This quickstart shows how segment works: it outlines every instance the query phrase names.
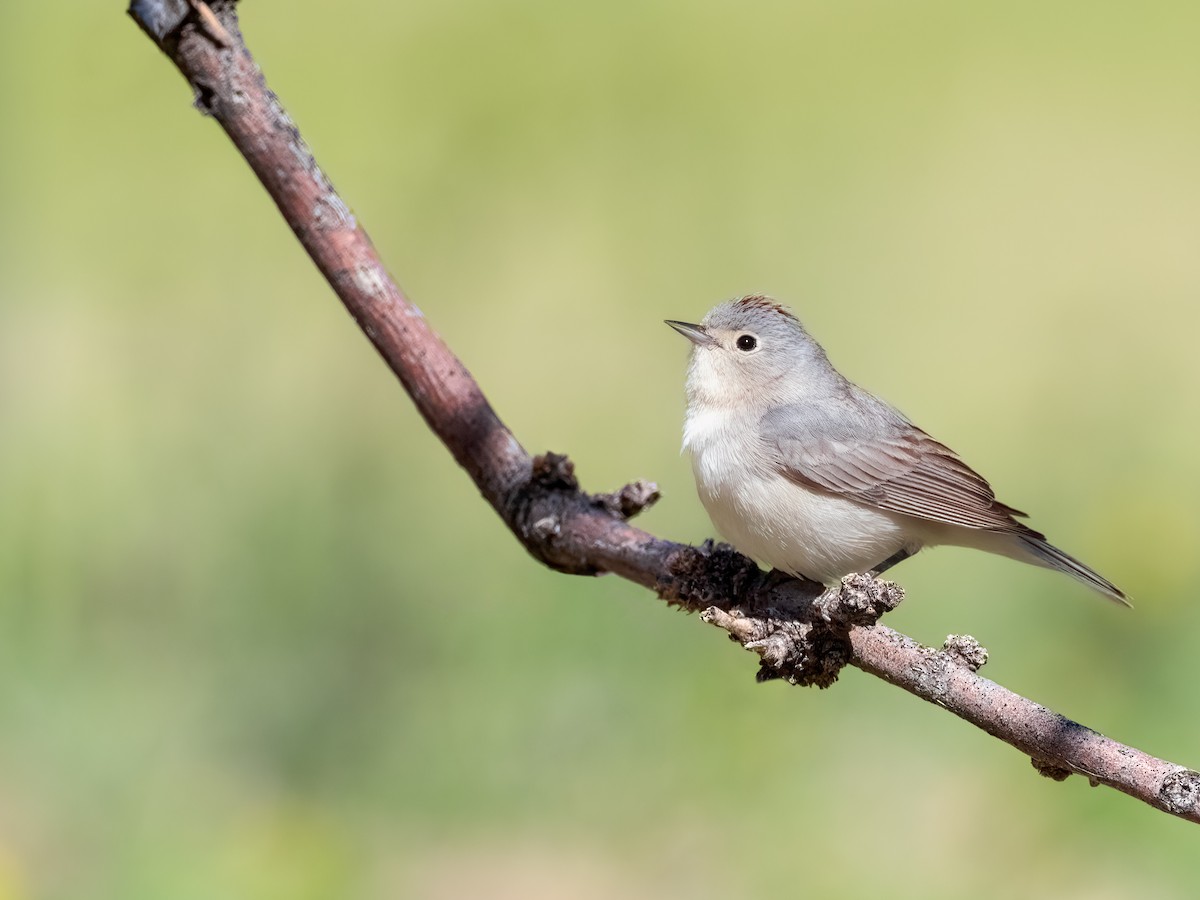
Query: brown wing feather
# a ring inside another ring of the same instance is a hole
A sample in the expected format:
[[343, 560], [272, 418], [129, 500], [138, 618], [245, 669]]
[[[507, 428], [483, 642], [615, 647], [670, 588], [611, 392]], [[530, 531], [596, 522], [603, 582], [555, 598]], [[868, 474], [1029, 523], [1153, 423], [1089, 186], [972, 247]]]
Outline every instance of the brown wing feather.
[[843, 494], [862, 503], [924, 519], [978, 529], [1030, 533], [1027, 527], [1013, 518], [1025, 514], [997, 501], [989, 484], [945, 446], [911, 425], [908, 430], [868, 442], [822, 441], [800, 450], [794, 443], [779, 458], [780, 471], [790, 480], [823, 490]]

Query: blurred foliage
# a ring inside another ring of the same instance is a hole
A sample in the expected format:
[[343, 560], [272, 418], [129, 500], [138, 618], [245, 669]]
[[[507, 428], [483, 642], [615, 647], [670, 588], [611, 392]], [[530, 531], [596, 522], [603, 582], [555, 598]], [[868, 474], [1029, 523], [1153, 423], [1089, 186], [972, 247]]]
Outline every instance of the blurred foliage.
[[[949, 716], [852, 670], [828, 693], [753, 683], [754, 659], [620, 579], [566, 579], [535, 566], [482, 503], [334, 300], [218, 128], [189, 109], [186, 85], [112, 1], [53, 15], [44, 4], [7, 4], [0, 43], [0, 710], [0, 898], [655, 897], [664, 896], [1195, 897], [1195, 828], [1080, 780], [1044, 782], [1018, 754]], [[990, 677], [1120, 739], [1176, 761], [1199, 765], [1197, 506], [1200, 160], [1200, 7], [1193, 3], [878, 2], [736, 4], [728, 1], [565, 4], [534, 0], [410, 4], [247, 1], [242, 25], [272, 84], [404, 283], [529, 449], [569, 451], [591, 490], [654, 477], [666, 496], [643, 524], [663, 536], [696, 541], [711, 533], [678, 450], [685, 345], [660, 320], [697, 317], [720, 298], [761, 289], [792, 303], [842, 369], [959, 450], [1054, 539], [1129, 590], [1138, 609], [1123, 612], [1056, 575], [956, 550], [932, 551], [895, 570], [910, 596], [890, 623], [927, 642], [969, 631], [991, 649]]]

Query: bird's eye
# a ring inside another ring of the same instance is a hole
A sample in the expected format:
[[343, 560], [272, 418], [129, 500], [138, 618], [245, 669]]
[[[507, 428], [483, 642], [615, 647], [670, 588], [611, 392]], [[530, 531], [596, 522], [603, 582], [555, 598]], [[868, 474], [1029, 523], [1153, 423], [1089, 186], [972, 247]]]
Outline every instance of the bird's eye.
[[757, 347], [758, 343], [757, 339], [753, 335], [747, 334], [741, 334], [736, 340], [736, 345], [739, 350], [746, 352], [752, 351]]

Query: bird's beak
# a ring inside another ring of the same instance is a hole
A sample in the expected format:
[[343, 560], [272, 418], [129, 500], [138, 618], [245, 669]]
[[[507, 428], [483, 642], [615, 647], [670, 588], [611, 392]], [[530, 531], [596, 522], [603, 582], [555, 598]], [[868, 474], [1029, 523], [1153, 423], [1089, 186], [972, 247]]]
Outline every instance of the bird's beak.
[[716, 342], [702, 326], [673, 320], [665, 320], [665, 323], [684, 336], [697, 346], [706, 347], [714, 345]]

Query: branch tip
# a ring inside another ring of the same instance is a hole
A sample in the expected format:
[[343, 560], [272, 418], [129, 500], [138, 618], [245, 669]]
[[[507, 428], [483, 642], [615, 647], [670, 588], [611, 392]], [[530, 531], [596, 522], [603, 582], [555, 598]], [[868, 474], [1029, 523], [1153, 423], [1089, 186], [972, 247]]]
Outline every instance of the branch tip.
[[623, 486], [617, 492], [594, 495], [593, 502], [598, 506], [623, 519], [629, 519], [655, 504], [662, 497], [656, 483], [641, 480]]

